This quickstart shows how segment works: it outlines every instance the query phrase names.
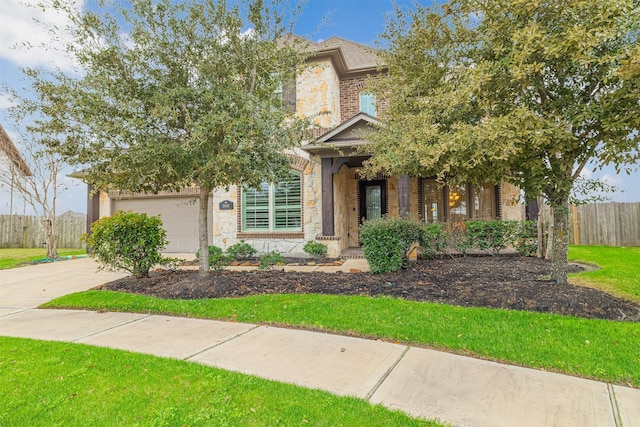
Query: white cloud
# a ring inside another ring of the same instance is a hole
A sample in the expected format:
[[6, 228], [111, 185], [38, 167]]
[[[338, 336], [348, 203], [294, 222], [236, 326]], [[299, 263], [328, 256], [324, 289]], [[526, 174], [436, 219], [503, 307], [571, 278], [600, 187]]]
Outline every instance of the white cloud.
[[592, 170], [585, 167], [586, 168], [583, 168], [580, 174], [581, 177], [588, 180], [592, 178], [593, 172]]
[[[43, 3], [50, 7], [49, 1], [31, 0], [2, 0], [0, 4], [0, 14], [2, 21], [0, 28], [0, 57], [21, 66], [31, 67], [38, 66], [52, 67], [57, 66], [64, 70], [70, 70], [73, 62], [63, 53], [64, 47], [64, 41], [54, 41], [47, 31], [47, 26], [54, 25], [62, 32], [70, 23], [66, 16], [49, 9], [45, 12], [38, 4]], [[80, 10], [84, 8], [85, 0], [73, 0], [73, 5]], [[25, 48], [22, 43], [28, 43], [32, 48]]]
[[624, 180], [622, 176], [618, 175], [604, 174], [600, 179], [600, 181], [611, 186], [622, 187], [624, 183]]
[[4, 93], [0, 93], [0, 110], [5, 110], [11, 107], [14, 103], [12, 99], [9, 94]]

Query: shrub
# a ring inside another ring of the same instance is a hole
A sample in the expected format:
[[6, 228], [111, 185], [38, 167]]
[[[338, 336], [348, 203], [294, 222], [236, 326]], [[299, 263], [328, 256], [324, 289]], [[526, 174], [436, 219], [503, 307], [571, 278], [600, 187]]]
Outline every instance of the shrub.
[[481, 250], [491, 250], [494, 254], [498, 255], [501, 250], [506, 248], [513, 243], [520, 221], [492, 220], [494, 221], [470, 221], [466, 222], [467, 231], [472, 247]]
[[315, 241], [308, 241], [303, 248], [304, 252], [314, 257], [319, 258], [326, 257], [327, 253], [327, 246], [319, 242]]
[[233, 258], [237, 260], [243, 260], [251, 257], [255, 255], [257, 251], [254, 247], [247, 243], [243, 240], [239, 240], [241, 241], [231, 246], [227, 249], [227, 254]]
[[473, 248], [473, 242], [470, 236], [465, 222], [459, 221], [454, 221], [446, 223], [445, 230], [449, 247], [455, 250], [465, 257], [469, 250]]
[[[209, 268], [213, 271], [219, 271], [221, 270], [230, 263], [232, 259], [230, 255], [225, 254], [222, 249], [214, 245], [209, 245], [208, 250]], [[199, 250], [198, 250], [195, 255], [198, 259], [200, 255]]]
[[447, 246], [447, 236], [444, 223], [430, 223], [422, 225], [422, 235], [420, 241], [422, 248], [422, 255], [423, 257], [435, 255], [444, 251]]
[[528, 220], [519, 222], [514, 238], [514, 245], [517, 251], [523, 256], [533, 256], [536, 254], [538, 246], [538, 238], [537, 221]]
[[137, 277], [148, 277], [150, 269], [155, 265], [177, 266], [179, 259], [161, 257], [160, 251], [167, 245], [166, 232], [163, 228], [161, 219], [157, 216], [148, 217], [145, 213], [141, 213], [118, 211], [113, 216], [100, 219], [91, 224], [91, 234], [82, 236], [84, 240], [91, 249], [90, 255], [98, 260], [101, 269], [105, 269], [113, 271], [122, 270], [128, 271]]
[[275, 251], [263, 254], [259, 257], [259, 261], [258, 270], [266, 270], [271, 269], [275, 266], [279, 264], [281, 265], [285, 263], [285, 258], [279, 253]]
[[363, 222], [360, 228], [360, 237], [365, 257], [373, 274], [396, 271], [408, 265], [407, 252], [414, 242], [420, 242], [423, 235], [423, 223], [410, 219], [384, 217]]

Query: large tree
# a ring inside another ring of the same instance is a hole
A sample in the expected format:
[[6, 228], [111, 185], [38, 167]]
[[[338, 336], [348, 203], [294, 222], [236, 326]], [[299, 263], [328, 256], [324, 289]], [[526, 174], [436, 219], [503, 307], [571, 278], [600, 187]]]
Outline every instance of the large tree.
[[520, 187], [531, 197], [542, 195], [553, 209], [552, 279], [563, 283], [567, 281], [568, 219], [569, 198], [575, 182], [586, 164], [599, 168], [612, 163], [618, 169], [632, 166], [638, 160], [640, 116], [640, 81], [638, 69], [639, 0], [453, 0], [443, 6], [419, 7], [406, 13], [399, 9], [382, 36], [382, 59], [390, 72], [372, 85], [379, 96], [389, 101], [378, 133], [371, 135], [373, 156], [368, 170], [438, 177], [442, 183], [498, 183], [504, 180]]
[[303, 47], [279, 42], [288, 30], [286, 17], [293, 11], [278, 0], [266, 4], [261, 0], [237, 1], [232, 5], [223, 0], [177, 2], [168, 0], [132, 0], [126, 3], [101, 2], [90, 10], [78, 11], [70, 1], [54, 2], [55, 8], [68, 14], [74, 26], [68, 49], [77, 62], [79, 70], [76, 74], [27, 70], [37, 94], [35, 105], [43, 114], [43, 119], [30, 129], [37, 133], [62, 133], [63, 137], [51, 143], [72, 164], [86, 166], [86, 180], [96, 188], [153, 192], [193, 185], [199, 186], [199, 221], [200, 273], [208, 272], [208, 199], [212, 190], [236, 184], [257, 187], [264, 180], [275, 181], [288, 170], [289, 162], [285, 150], [299, 144], [307, 124], [293, 116], [281, 103], [282, 84], [293, 79], [302, 60]]

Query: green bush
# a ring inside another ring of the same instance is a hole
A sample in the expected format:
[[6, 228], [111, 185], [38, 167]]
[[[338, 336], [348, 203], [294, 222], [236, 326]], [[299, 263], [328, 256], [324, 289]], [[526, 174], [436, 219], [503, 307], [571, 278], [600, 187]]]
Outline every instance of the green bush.
[[279, 253], [275, 251], [263, 254], [259, 257], [259, 261], [258, 270], [266, 270], [271, 269], [275, 266], [279, 264], [281, 265], [285, 263], [285, 258]]
[[445, 233], [447, 237], [449, 248], [453, 249], [465, 257], [469, 250], [473, 249], [473, 241], [469, 233], [465, 222], [459, 221], [451, 221], [446, 224], [445, 229]]
[[372, 274], [376, 274], [400, 270], [408, 264], [407, 254], [413, 243], [420, 242], [424, 235], [423, 224], [418, 221], [410, 219], [384, 217], [363, 222], [360, 228], [360, 238], [365, 258], [367, 259]]
[[444, 251], [447, 247], [447, 236], [444, 223], [430, 223], [422, 225], [422, 235], [420, 242], [422, 249], [422, 255], [423, 257], [435, 255]]
[[101, 265], [100, 268], [114, 271], [123, 270], [127, 271], [138, 277], [148, 277], [150, 269], [156, 265], [163, 265], [173, 267], [178, 266], [179, 260], [171, 258], [162, 257], [160, 251], [167, 245], [166, 232], [163, 228], [159, 216], [148, 217], [145, 213], [141, 213], [118, 211], [113, 216], [100, 219], [91, 224], [91, 234], [82, 236], [84, 240], [91, 249], [90, 255], [98, 260]]
[[319, 242], [315, 241], [308, 241], [303, 248], [304, 252], [312, 256], [317, 258], [321, 258], [326, 257], [327, 253], [327, 246]]
[[492, 220], [494, 221], [469, 221], [465, 223], [472, 247], [481, 250], [491, 250], [494, 254], [498, 255], [500, 251], [506, 248], [513, 243], [520, 223], [520, 221]]
[[[208, 245], [208, 251], [209, 267], [211, 271], [220, 271], [232, 261], [232, 257], [224, 253], [222, 249], [214, 245]], [[200, 254], [199, 250], [195, 254], [196, 258], [199, 258]]]
[[528, 221], [520, 221], [516, 229], [514, 241], [515, 241], [514, 246], [519, 253], [524, 256], [533, 256], [536, 254], [538, 246], [538, 238], [537, 221], [526, 220]]
[[247, 243], [243, 240], [239, 240], [241, 241], [231, 246], [227, 249], [227, 254], [234, 259], [239, 260], [243, 260], [251, 257], [255, 255], [257, 251], [254, 247]]

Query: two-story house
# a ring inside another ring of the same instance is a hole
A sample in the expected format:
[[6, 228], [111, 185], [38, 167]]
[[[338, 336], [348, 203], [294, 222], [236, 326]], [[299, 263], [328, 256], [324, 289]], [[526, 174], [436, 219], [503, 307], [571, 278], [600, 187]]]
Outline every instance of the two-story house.
[[[423, 177], [381, 176], [366, 181], [358, 172], [369, 155], [355, 148], [367, 143], [362, 137], [378, 120], [377, 115], [384, 105], [365, 89], [365, 79], [385, 70], [379, 70], [375, 50], [335, 36], [320, 43], [307, 42], [312, 53], [304, 70], [295, 81], [295, 88], [284, 86], [282, 96], [298, 115], [306, 117], [314, 116], [318, 126], [314, 141], [301, 141], [300, 147], [291, 152], [291, 173], [286, 181], [274, 184], [264, 183], [260, 189], [246, 189], [239, 185], [217, 190], [211, 195], [209, 208], [212, 220], [209, 239], [211, 243], [224, 249], [242, 239], [254, 246], [259, 252], [277, 251], [284, 254], [302, 254], [304, 243], [317, 239], [328, 246], [330, 256], [339, 256], [346, 248], [357, 247], [359, 226], [363, 220], [384, 215], [396, 216], [406, 214], [422, 218], [427, 222], [470, 219], [523, 218], [523, 209], [517, 201], [518, 189], [506, 184], [475, 189], [467, 186], [439, 188], [433, 179]], [[131, 210], [161, 215], [170, 242], [167, 252], [196, 252], [198, 244], [197, 188], [188, 188], [176, 193], [147, 194], [99, 193], [89, 200], [88, 223], [119, 210]]]

